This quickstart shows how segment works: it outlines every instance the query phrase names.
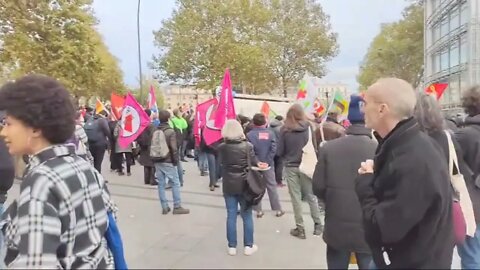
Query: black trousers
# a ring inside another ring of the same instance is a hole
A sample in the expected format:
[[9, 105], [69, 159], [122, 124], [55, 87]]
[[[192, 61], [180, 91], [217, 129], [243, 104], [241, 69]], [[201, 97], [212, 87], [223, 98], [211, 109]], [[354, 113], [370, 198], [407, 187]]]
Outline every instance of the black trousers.
[[94, 160], [94, 166], [96, 170], [100, 173], [101, 173], [101, 169], [103, 160], [105, 155], [106, 149], [107, 148], [103, 145], [99, 145], [91, 144], [89, 145], [89, 149], [91, 153]]
[[156, 183], [155, 174], [155, 167], [145, 166], [144, 167], [144, 183], [147, 185], [153, 185]]
[[114, 154], [118, 157], [115, 158], [116, 162], [118, 162], [116, 167], [118, 172], [122, 172], [123, 170], [123, 160], [125, 159], [127, 173], [130, 173], [131, 171], [131, 167], [133, 163], [133, 155], [131, 152], [128, 152], [124, 153], [118, 153]]
[[283, 180], [283, 170], [284, 166], [283, 161], [279, 156], [275, 156], [274, 159], [274, 160], [275, 177], [277, 184], [282, 184]]

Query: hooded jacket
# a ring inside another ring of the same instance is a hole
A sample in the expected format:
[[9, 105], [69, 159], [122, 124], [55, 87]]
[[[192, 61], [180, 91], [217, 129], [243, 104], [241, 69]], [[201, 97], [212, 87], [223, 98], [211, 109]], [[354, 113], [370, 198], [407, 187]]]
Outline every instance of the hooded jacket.
[[278, 145], [278, 150], [277, 155], [283, 159], [285, 167], [299, 167], [302, 160], [303, 151], [303, 147], [307, 144], [308, 140], [308, 129], [311, 125], [306, 121], [301, 121], [297, 127], [293, 129], [288, 129], [284, 126], [282, 127], [280, 135], [280, 139]]

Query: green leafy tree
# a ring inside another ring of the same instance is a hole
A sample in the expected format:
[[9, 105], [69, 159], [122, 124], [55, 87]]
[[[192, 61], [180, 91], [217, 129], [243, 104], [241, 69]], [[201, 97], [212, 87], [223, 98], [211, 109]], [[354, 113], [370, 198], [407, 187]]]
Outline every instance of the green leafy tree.
[[181, 83], [194, 83], [198, 88], [213, 89], [220, 84], [225, 68], [230, 68], [235, 87], [245, 93], [257, 93], [268, 92], [274, 88], [296, 82], [306, 71], [320, 76], [324, 71], [324, 63], [337, 52], [335, 36], [331, 31], [327, 16], [323, 12], [319, 4], [314, 1], [296, 0], [264, 0], [260, 1], [240, 0], [217, 1], [213, 0], [177, 0], [177, 7], [171, 19], [165, 20], [161, 28], [155, 32], [155, 45], [161, 49], [161, 54], [153, 58], [152, 67], [158, 71], [159, 79]]
[[423, 68], [424, 54], [423, 50], [424, 42], [424, 13], [422, 1], [416, 1], [406, 8], [403, 13], [403, 17], [400, 21], [393, 23], [384, 25], [380, 33], [374, 39], [370, 46], [361, 66], [357, 79], [360, 85], [360, 90], [364, 90], [379, 78], [384, 77], [391, 76], [403, 79], [409, 82], [414, 86], [418, 86], [423, 74]]
[[9, 77], [14, 78], [30, 73], [42, 73], [57, 78], [76, 96], [88, 96], [97, 95], [107, 97], [107, 84], [112, 83], [112, 87], [118, 87], [123, 78], [116, 61], [106, 48], [101, 38], [94, 28], [96, 20], [91, 11], [92, 0], [70, 0], [18, 1], [0, 0], [0, 64], [10, 69]]

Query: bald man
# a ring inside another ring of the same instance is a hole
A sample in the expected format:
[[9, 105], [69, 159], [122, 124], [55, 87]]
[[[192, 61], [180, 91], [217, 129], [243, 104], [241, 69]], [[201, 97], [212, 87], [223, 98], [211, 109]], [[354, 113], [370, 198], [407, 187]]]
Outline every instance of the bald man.
[[452, 197], [449, 174], [445, 162], [427, 135], [421, 132], [416, 121], [412, 117], [416, 101], [415, 93], [411, 85], [401, 79], [387, 78], [378, 81], [366, 90], [364, 107], [366, 126], [375, 130], [379, 143], [374, 160], [367, 160], [360, 165], [358, 178], [356, 180], [356, 191], [362, 207], [366, 239], [372, 251], [375, 264], [379, 268], [394, 268], [413, 269], [424, 268], [437, 269], [450, 268], [454, 246], [452, 212], [451, 213]]

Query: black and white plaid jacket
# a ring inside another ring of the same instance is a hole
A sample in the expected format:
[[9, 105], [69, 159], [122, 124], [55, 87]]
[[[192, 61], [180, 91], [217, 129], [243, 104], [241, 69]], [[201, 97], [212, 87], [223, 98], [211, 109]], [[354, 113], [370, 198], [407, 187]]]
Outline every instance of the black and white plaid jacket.
[[5, 263], [9, 268], [25, 268], [96, 269], [111, 268], [111, 257], [104, 237], [108, 223], [107, 210], [116, 211], [102, 177], [88, 162], [75, 155], [75, 148], [70, 145], [56, 145], [44, 150], [31, 158], [20, 188], [20, 195], [10, 206], [1, 218], [7, 222], [4, 229], [7, 252]]

